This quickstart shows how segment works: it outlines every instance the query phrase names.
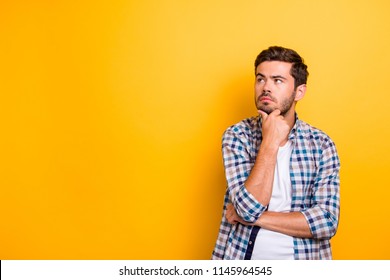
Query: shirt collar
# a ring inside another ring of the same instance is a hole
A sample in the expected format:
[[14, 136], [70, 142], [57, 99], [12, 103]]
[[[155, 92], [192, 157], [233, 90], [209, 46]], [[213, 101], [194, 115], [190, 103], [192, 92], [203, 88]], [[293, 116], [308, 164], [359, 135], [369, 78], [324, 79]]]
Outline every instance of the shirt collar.
[[297, 113], [295, 113], [295, 121], [294, 125], [289, 134], [289, 135], [288, 139], [291, 140], [295, 140], [297, 137], [297, 133], [299, 130], [300, 121], [298, 117]]

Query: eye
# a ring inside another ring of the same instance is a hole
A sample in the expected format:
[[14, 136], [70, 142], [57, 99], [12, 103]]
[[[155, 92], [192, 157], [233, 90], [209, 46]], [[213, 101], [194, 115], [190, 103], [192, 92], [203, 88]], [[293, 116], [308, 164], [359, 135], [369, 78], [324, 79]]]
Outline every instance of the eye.
[[282, 84], [283, 82], [283, 80], [281, 79], [276, 78], [275, 81], [274, 79], [275, 84]]
[[257, 80], [258, 83], [260, 83], [264, 82], [264, 78], [260, 77], [258, 77]]

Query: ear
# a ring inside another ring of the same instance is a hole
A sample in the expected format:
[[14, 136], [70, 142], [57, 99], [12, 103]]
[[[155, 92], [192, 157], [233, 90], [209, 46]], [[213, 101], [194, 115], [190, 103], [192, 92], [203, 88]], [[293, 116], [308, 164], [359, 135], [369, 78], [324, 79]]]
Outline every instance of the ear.
[[299, 85], [296, 89], [296, 95], [294, 100], [297, 101], [301, 100], [305, 95], [306, 91], [306, 84], [301, 84], [303, 85]]

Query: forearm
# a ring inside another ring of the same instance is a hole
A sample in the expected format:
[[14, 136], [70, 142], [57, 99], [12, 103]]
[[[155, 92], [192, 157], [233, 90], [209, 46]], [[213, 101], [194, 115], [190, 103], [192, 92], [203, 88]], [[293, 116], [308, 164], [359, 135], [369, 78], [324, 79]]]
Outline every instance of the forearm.
[[285, 234], [290, 236], [304, 238], [311, 238], [313, 237], [308, 224], [305, 217], [302, 213], [298, 212], [279, 212], [265, 211], [255, 223], [255, 225], [259, 226], [265, 229], [274, 231]]
[[277, 160], [278, 146], [274, 146], [266, 145], [266, 143], [262, 143], [259, 150], [255, 163], [247, 180], [245, 184], [246, 189], [263, 205], [268, 205], [270, 201], [272, 194], [272, 188], [273, 184], [276, 161]]
[[[227, 188], [228, 199], [233, 205], [240, 217], [247, 222], [254, 223], [264, 211], [266, 211], [268, 203], [264, 204], [260, 203], [254, 195], [250, 192], [246, 186], [250, 174], [254, 175], [252, 171], [254, 167], [257, 157], [256, 170], [260, 160], [259, 156], [250, 149], [247, 148], [251, 146], [246, 135], [238, 133], [233, 129], [228, 129], [224, 134], [222, 144], [222, 148], [226, 179], [227, 183]], [[251, 186], [251, 182], [247, 185]]]

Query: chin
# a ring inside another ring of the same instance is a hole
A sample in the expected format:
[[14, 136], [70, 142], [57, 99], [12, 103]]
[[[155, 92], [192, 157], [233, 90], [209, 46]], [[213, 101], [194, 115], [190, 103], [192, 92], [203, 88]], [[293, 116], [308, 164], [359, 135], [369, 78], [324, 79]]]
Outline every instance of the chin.
[[260, 110], [268, 114], [272, 113], [276, 108], [272, 108], [267, 106], [261, 106], [257, 107], [258, 109], [259, 110]]

